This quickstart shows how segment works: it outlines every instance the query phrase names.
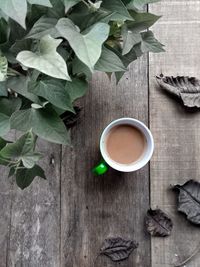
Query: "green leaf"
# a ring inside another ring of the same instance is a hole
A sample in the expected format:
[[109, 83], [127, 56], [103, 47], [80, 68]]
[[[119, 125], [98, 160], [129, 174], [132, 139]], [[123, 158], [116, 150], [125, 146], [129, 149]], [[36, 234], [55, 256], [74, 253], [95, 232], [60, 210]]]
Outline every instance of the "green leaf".
[[33, 168], [29, 169], [21, 169], [17, 170], [16, 177], [16, 182], [17, 184], [22, 190], [29, 186], [32, 182], [36, 176], [40, 177], [44, 179], [46, 179], [44, 171], [40, 166], [36, 165]]
[[128, 28], [132, 31], [139, 32], [145, 30], [153, 25], [161, 16], [157, 16], [153, 14], [149, 13], [141, 12], [140, 13], [135, 11], [130, 11], [131, 14], [134, 20], [133, 22], [127, 22], [127, 24]]
[[125, 71], [127, 70], [123, 64], [121, 60], [114, 52], [110, 50], [105, 47], [103, 47], [101, 56], [99, 60], [95, 66], [95, 69], [99, 71], [108, 72], [112, 72]]
[[110, 0], [108, 1], [103, 1], [102, 5], [101, 6], [106, 9], [110, 11], [115, 12], [112, 17], [112, 20], [121, 21], [129, 20], [133, 20], [133, 19], [129, 13], [126, 7], [122, 1], [120, 0]]
[[0, 82], [5, 81], [7, 76], [8, 62], [5, 56], [0, 55]]
[[72, 10], [72, 12], [69, 12], [71, 13], [67, 16], [71, 21], [72, 19], [73, 23], [81, 29], [82, 29], [81, 25], [81, 21], [83, 21], [86, 16], [94, 12], [95, 11], [93, 11], [89, 8], [88, 7], [88, 6], [84, 4], [82, 0], [81, 1], [81, 2], [74, 6]]
[[141, 34], [137, 32], [133, 32], [130, 30], [129, 30], [125, 25], [122, 29], [123, 44], [123, 48], [122, 55], [124, 55], [130, 52], [134, 45], [141, 42], [142, 41]]
[[63, 58], [57, 53], [56, 49], [62, 41], [61, 39], [55, 39], [50, 36], [51, 35], [45, 35], [41, 40], [39, 46], [38, 52], [34, 53], [30, 51], [24, 51], [20, 52], [17, 56], [17, 59], [20, 63], [29, 68], [33, 68], [38, 70], [48, 75], [59, 79], [70, 80], [71, 80], [69, 75], [68, 73], [67, 66]]
[[65, 17], [65, 9], [64, 5], [61, 0], [51, 0], [51, 3], [53, 7], [52, 8], [48, 8], [47, 16], [50, 17], [59, 19], [60, 18]]
[[31, 131], [28, 132], [20, 137], [16, 142], [8, 144], [1, 150], [1, 156], [3, 156], [5, 158], [9, 158], [18, 159], [33, 151], [35, 147], [36, 138], [35, 137]]
[[8, 178], [14, 175], [15, 173], [15, 168], [13, 167], [11, 167], [8, 175]]
[[8, 23], [7, 23], [5, 19], [1, 18], [0, 21], [0, 34], [1, 32], [0, 37], [0, 47], [8, 41], [10, 33], [10, 27]]
[[96, 23], [101, 22], [108, 23], [111, 19], [114, 13], [114, 12], [109, 11], [102, 9], [99, 10], [91, 13], [83, 17], [83, 19], [81, 19], [77, 25], [81, 28], [79, 29], [84, 29], [84, 30], [90, 27]]
[[10, 118], [11, 114], [15, 112], [15, 110], [18, 110], [21, 106], [21, 99], [11, 98], [10, 99], [6, 98], [0, 98], [0, 136], [4, 136], [5, 135], [9, 132], [10, 128]]
[[[74, 112], [73, 106], [71, 102], [70, 96], [65, 87], [62, 83], [58, 81], [53, 79], [48, 79], [50, 80], [43, 80], [36, 82], [30, 82], [28, 87], [28, 91], [38, 96], [40, 96], [44, 98], [54, 105], [62, 109]], [[74, 82], [69, 82], [70, 85]]]
[[26, 0], [1, 0], [0, 3], [0, 8], [3, 12], [14, 20], [18, 23], [24, 28], [26, 28], [25, 24], [25, 20], [27, 11], [27, 4]]
[[25, 132], [32, 129], [33, 133], [34, 131], [32, 127], [33, 123], [34, 112], [36, 112], [36, 110], [32, 108], [31, 109], [21, 110], [18, 111], [13, 114], [12, 115], [10, 119], [11, 127], [11, 129], [14, 129]]
[[141, 43], [137, 44], [133, 47], [132, 51], [133, 50], [137, 57], [138, 58], [142, 56], [143, 54], [142, 50], [141, 49]]
[[141, 10], [143, 9], [145, 5], [151, 3], [158, 2], [161, 0], [131, 0], [129, 4], [128, 3], [127, 8], [135, 8]]
[[157, 53], [166, 51], [163, 48], [163, 44], [160, 43], [154, 36], [153, 32], [152, 31], [149, 31], [142, 33], [142, 38], [141, 49], [143, 53], [148, 52], [152, 52]]
[[74, 51], [79, 59], [89, 67], [91, 71], [94, 69], [94, 66], [98, 60], [101, 54], [102, 46], [102, 45], [108, 37], [109, 31], [109, 25], [108, 25], [104, 23], [98, 23], [91, 27], [89, 32], [86, 34], [80, 34], [79, 29], [78, 30], [76, 25], [74, 25], [72, 21], [66, 18], [61, 18], [58, 22], [56, 26], [57, 29], [61, 35], [63, 37], [68, 40], [69, 43], [71, 47]]
[[0, 98], [0, 112], [8, 116], [11, 116], [15, 111], [20, 109], [22, 102], [23, 101], [19, 98]]
[[66, 128], [64, 124], [57, 114], [51, 107], [47, 106], [44, 108], [40, 109], [36, 109], [32, 108], [30, 109], [17, 111], [12, 115], [10, 120], [11, 124], [11, 128], [22, 131], [27, 131], [31, 129], [35, 134], [44, 139], [48, 141], [56, 143], [65, 145], [69, 144], [69, 135]]
[[16, 40], [20, 40], [23, 39], [26, 33], [26, 30], [20, 25], [13, 20], [9, 20], [10, 30], [10, 41], [12, 44], [16, 42]]
[[51, 35], [51, 37], [56, 38], [58, 37], [58, 34], [55, 28], [55, 26], [58, 20], [55, 18], [41, 17], [33, 26], [32, 28], [26, 37], [27, 38], [40, 39], [46, 35]]
[[32, 168], [38, 160], [42, 157], [40, 153], [38, 153], [34, 152], [36, 139], [32, 132], [30, 131], [29, 131], [18, 139], [15, 143], [7, 144], [0, 152], [0, 156], [6, 159], [11, 159], [17, 161], [22, 161], [23, 165], [27, 168]]
[[[2, 150], [7, 144], [8, 143], [10, 142], [0, 137], [0, 150]], [[5, 159], [0, 156], [0, 164], [6, 166], [9, 164], [9, 161]]]
[[70, 59], [71, 54], [69, 54], [71, 53], [67, 51], [66, 48], [65, 48], [61, 46], [59, 46], [57, 50], [58, 53], [62, 56], [65, 61], [68, 61], [66, 60]]
[[[37, 20], [43, 16], [47, 16], [48, 11], [52, 9], [53, 8], [44, 7], [46, 6], [36, 5], [29, 5], [28, 8], [27, 19], [26, 19], [28, 27], [28, 30], [32, 29], [31, 28]], [[27, 34], [27, 30], [26, 33], [24, 34]]]
[[65, 8], [65, 12], [67, 13], [69, 9], [78, 3], [82, 1], [80, 0], [62, 0], [63, 4], [64, 2]]
[[100, 9], [101, 5], [103, 1], [104, 0], [100, 1], [96, 1], [95, 3], [91, 2], [90, 3], [90, 4], [95, 12], [97, 9]]
[[2, 82], [0, 82], [0, 97], [3, 96], [8, 96], [7, 86], [6, 85], [6, 81]]
[[3, 147], [4, 148], [8, 142], [2, 138], [0, 136], [0, 149], [1, 151]]
[[135, 50], [135, 49], [137, 45], [135, 45], [131, 50], [131, 51], [122, 57], [122, 60], [125, 66], [128, 67], [128, 65], [138, 58], [138, 56]]
[[52, 7], [52, 5], [49, 0], [28, 0], [29, 3], [32, 4], [40, 5], [50, 7]]
[[10, 50], [14, 55], [16, 57], [18, 53], [22, 51], [23, 50], [30, 50], [32, 45], [32, 40], [28, 39], [27, 40], [25, 39], [21, 39], [23, 40], [18, 40], [11, 46]]
[[10, 123], [9, 121], [10, 117], [2, 113], [0, 113], [0, 136], [4, 136], [5, 135], [9, 132], [10, 128]]
[[10, 20], [9, 19], [9, 18], [0, 8], [0, 20], [2, 18], [6, 21]]
[[88, 89], [88, 83], [83, 80], [81, 80], [76, 78], [71, 81], [73, 82], [66, 82], [65, 88], [70, 97], [72, 103], [79, 98], [85, 95]]
[[33, 153], [27, 154], [26, 156], [22, 158], [22, 160], [24, 167], [28, 168], [32, 168], [38, 160], [39, 161], [42, 157], [43, 156], [39, 153], [35, 152]]
[[85, 75], [88, 81], [91, 80], [92, 76], [92, 73], [90, 69], [81, 61], [80, 61], [76, 56], [72, 62], [72, 68], [74, 76], [75, 74], [79, 76], [83, 74]]
[[[122, 56], [119, 52], [115, 50], [115, 51], [121, 59], [125, 67], [128, 67], [130, 63], [137, 59], [137, 55], [135, 51], [135, 47], [138, 45], [135, 45], [130, 51], [130, 52], [125, 55]], [[115, 74], [117, 82], [118, 83], [123, 76], [125, 72], [116, 72]]]
[[20, 76], [18, 77], [10, 77], [7, 81], [7, 87], [11, 89], [21, 95], [35, 103], [40, 104], [41, 104], [41, 102], [37, 96], [29, 92], [28, 91], [28, 82], [30, 81], [30, 77], [26, 76]]

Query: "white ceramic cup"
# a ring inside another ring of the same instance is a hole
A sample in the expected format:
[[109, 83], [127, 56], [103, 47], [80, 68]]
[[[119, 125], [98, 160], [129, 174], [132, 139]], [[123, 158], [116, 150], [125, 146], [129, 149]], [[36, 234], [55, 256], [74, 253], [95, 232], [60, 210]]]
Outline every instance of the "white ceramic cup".
[[[100, 150], [103, 158], [108, 165], [114, 169], [119, 171], [122, 172], [131, 172], [139, 170], [147, 164], [151, 158], [154, 150], [154, 142], [153, 137], [150, 131], [145, 124], [138, 120], [131, 118], [121, 118], [111, 122], [104, 130], [101, 136], [100, 141]], [[109, 133], [112, 128], [121, 125], [130, 125], [135, 127], [139, 129], [143, 134], [146, 139], [146, 144], [147, 142], [146, 148], [142, 156], [136, 161], [130, 164], [121, 164], [111, 159], [107, 152], [106, 147], [106, 140]]]

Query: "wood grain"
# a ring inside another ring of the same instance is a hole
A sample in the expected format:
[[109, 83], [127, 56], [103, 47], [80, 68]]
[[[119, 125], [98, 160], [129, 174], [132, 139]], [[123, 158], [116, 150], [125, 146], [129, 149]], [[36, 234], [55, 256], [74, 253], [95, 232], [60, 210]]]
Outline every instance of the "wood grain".
[[69, 149], [67, 148], [63, 149], [62, 166], [61, 203], [61, 267], [100, 267], [104, 266], [109, 267], [119, 265], [111, 262], [107, 257], [99, 257], [95, 260], [104, 239], [110, 236], [120, 236], [126, 238], [132, 238], [140, 243], [139, 247], [130, 257], [128, 261], [121, 262], [120, 267], [146, 267], [150, 266], [150, 239], [145, 233], [143, 227], [144, 215], [149, 205], [149, 175], [148, 166], [136, 173], [124, 174], [111, 170], [105, 175], [101, 177], [95, 177], [91, 172], [92, 167], [101, 159], [99, 152], [99, 140], [101, 132], [108, 123], [117, 118], [125, 116], [133, 117], [139, 119], [148, 125], [148, 91], [147, 68], [147, 57], [143, 57], [131, 66], [131, 68], [117, 87], [114, 82], [110, 83], [106, 75], [100, 74], [96, 74], [91, 84], [89, 93], [82, 102], [83, 108], [82, 118], [78, 126], [72, 130], [72, 138], [73, 148]]
[[[162, 2], [150, 6], [150, 12], [159, 14], [163, 14], [163, 18], [154, 28], [155, 34], [166, 46], [166, 53], [150, 55], [150, 124], [155, 140], [156, 147], [150, 170], [151, 178], [151, 204], [152, 208], [158, 206], [170, 215], [174, 222], [174, 228], [172, 236], [166, 239], [152, 238], [152, 267], [167, 267], [174, 266], [175, 263], [180, 262], [189, 256], [199, 243], [200, 239], [199, 234], [199, 229], [187, 222], [184, 216], [177, 213], [176, 206], [176, 198], [174, 193], [170, 188], [170, 184], [184, 183], [189, 179], [195, 179], [200, 181], [200, 166], [199, 162], [200, 150], [200, 112], [191, 113], [187, 111], [172, 98], [168, 95], [162, 92], [157, 86], [155, 80], [155, 75], [162, 73], [165, 75], [186, 75], [200, 77], [200, 48], [199, 44], [200, 32], [200, 22], [199, 18], [200, 6], [200, 1], [185, 1], [163, 0]], [[200, 267], [200, 253], [191, 262], [185, 265], [188, 267]]]
[[[43, 165], [47, 172], [47, 181], [36, 179], [29, 189], [22, 191], [17, 188], [13, 180], [7, 178], [7, 171], [1, 167], [0, 196], [1, 209], [0, 232], [0, 266], [14, 267], [108, 267], [119, 266], [105, 257], [96, 257], [104, 239], [110, 236], [120, 236], [126, 238], [132, 238], [139, 242], [139, 248], [133, 252], [128, 260], [121, 263], [120, 267], [169, 267], [189, 256], [200, 242], [199, 229], [188, 222], [176, 209], [176, 196], [170, 189], [171, 184], [182, 183], [192, 178], [200, 181], [200, 166], [199, 162], [200, 150], [200, 112], [189, 113], [172, 98], [160, 90], [155, 81], [155, 75], [162, 73], [166, 75], [190, 75], [200, 78], [200, 48], [199, 44], [200, 32], [200, 0], [162, 0], [162, 2], [150, 5], [149, 9], [151, 13], [163, 14], [163, 18], [154, 28], [156, 35], [166, 46], [167, 53], [149, 55], [149, 82], [148, 78], [148, 60], [145, 56], [133, 64], [128, 72], [118, 86], [104, 75], [99, 73], [94, 76], [89, 93], [81, 102], [83, 108], [81, 120], [76, 127], [72, 129], [72, 148], [62, 148], [62, 158], [60, 147], [42, 141], [39, 145], [39, 149], [45, 154]], [[131, 174], [121, 174], [112, 170], [103, 177], [94, 177], [91, 173], [91, 168], [101, 159], [98, 142], [101, 132], [108, 123], [114, 119], [125, 116], [137, 118], [148, 124], [148, 114], [150, 118], [150, 126], [155, 139], [155, 152], [150, 167], [150, 174], [148, 166], [138, 172]], [[150, 199], [152, 208], [160, 207], [175, 221], [172, 236], [164, 239], [152, 238], [151, 243], [149, 236], [145, 233], [143, 223], [144, 216], [149, 206]], [[200, 252], [185, 266], [190, 267], [200, 267]], [[149, 95], [149, 115], [148, 112], [148, 81], [150, 86]], [[149, 196], [149, 185], [151, 189], [151, 200]]]
[[[8, 266], [9, 245], [10, 234], [10, 230], [11, 226], [10, 225], [11, 217], [12, 197], [12, 193], [13, 183], [12, 179], [8, 179], [8, 177], [9, 169], [5, 167], [1, 166], [0, 169], [1, 176], [0, 177], [0, 189], [1, 187], [0, 194], [0, 202], [1, 206], [0, 213], [0, 266], [5, 267], [3, 266]], [[6, 139], [12, 142], [15, 138], [15, 131], [12, 131], [7, 135]]]
[[44, 154], [45, 157], [42, 162], [41, 166], [45, 169], [47, 180], [36, 178], [30, 187], [29, 187], [23, 191], [17, 187], [15, 183], [12, 189], [12, 203], [10, 213], [10, 231], [8, 241], [7, 255], [8, 260], [6, 265], [0, 264], [0, 266], [16, 267], [20, 266], [27, 267], [37, 267], [41, 266], [56, 267], [60, 265], [60, 146], [51, 144], [44, 141], [40, 141], [38, 146], [40, 151]]
[[2, 267], [7, 265], [7, 256], [9, 249], [9, 244], [10, 224], [10, 220], [11, 200], [12, 195], [11, 192], [12, 185], [8, 180], [8, 171], [5, 167], [1, 167], [1, 173], [0, 178], [1, 180], [0, 185], [1, 183], [0, 198], [1, 207], [0, 212], [0, 262], [0, 266], [2, 266]]

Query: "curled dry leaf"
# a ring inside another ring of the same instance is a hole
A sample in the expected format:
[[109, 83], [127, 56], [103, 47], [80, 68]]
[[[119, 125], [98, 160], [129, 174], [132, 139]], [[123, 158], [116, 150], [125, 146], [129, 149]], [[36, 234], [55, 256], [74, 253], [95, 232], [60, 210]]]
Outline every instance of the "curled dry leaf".
[[171, 76], [172, 77], [166, 76], [161, 75], [156, 77], [158, 83], [161, 87], [163, 89], [170, 93], [175, 95], [182, 99], [183, 102], [185, 106], [190, 107], [200, 107], [200, 80], [194, 77], [180, 76], [175, 77]]
[[198, 245], [189, 257], [185, 258], [186, 259], [181, 262], [174, 265], [174, 267], [182, 267], [186, 266], [187, 263], [191, 261], [196, 254], [200, 252], [200, 242]]
[[105, 240], [101, 249], [101, 254], [108, 256], [112, 261], [116, 261], [115, 262], [124, 260], [128, 258], [132, 251], [138, 247], [138, 243], [132, 240], [126, 240], [119, 237], [115, 238], [111, 238], [105, 239]]
[[196, 181], [192, 180], [190, 180], [185, 183], [186, 184], [180, 185], [175, 185], [175, 187], [174, 188], [178, 190], [179, 193], [178, 198], [178, 210], [186, 215], [188, 220], [193, 223], [199, 225], [200, 225], [200, 183]]
[[168, 217], [168, 215], [163, 212], [163, 211], [159, 209], [153, 210], [151, 209], [147, 211], [147, 214], [145, 218], [145, 223], [147, 231], [153, 236], [158, 236], [162, 237], [169, 236], [171, 233], [173, 226], [172, 220]]

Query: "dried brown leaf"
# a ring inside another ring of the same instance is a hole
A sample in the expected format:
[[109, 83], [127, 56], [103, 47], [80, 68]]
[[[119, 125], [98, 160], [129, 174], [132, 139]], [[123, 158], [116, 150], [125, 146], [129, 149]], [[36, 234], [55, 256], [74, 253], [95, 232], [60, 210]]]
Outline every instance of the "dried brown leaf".
[[153, 236], [158, 236], [162, 237], [169, 236], [171, 233], [173, 226], [172, 220], [168, 217], [169, 216], [162, 211], [163, 210], [158, 209], [154, 210], [150, 209], [150, 211], [149, 209], [145, 218], [145, 222], [147, 231]]
[[179, 193], [178, 198], [178, 210], [186, 215], [188, 220], [193, 223], [199, 225], [200, 225], [200, 183], [196, 181], [192, 180], [190, 180], [185, 183], [186, 184], [180, 185], [175, 185], [175, 187], [174, 188], [178, 190]]
[[117, 262], [117, 261], [121, 261], [127, 259], [132, 252], [132, 251], [138, 247], [138, 243], [132, 240], [126, 240], [119, 237], [115, 238], [111, 238], [105, 239], [105, 240], [101, 249], [101, 254], [108, 256], [111, 260]]
[[177, 97], [181, 98], [185, 106], [190, 107], [200, 107], [200, 80], [194, 77], [182, 76], [172, 77], [174, 76], [165, 76], [161, 75], [156, 77], [157, 81], [161, 88], [172, 94], [176, 95]]

